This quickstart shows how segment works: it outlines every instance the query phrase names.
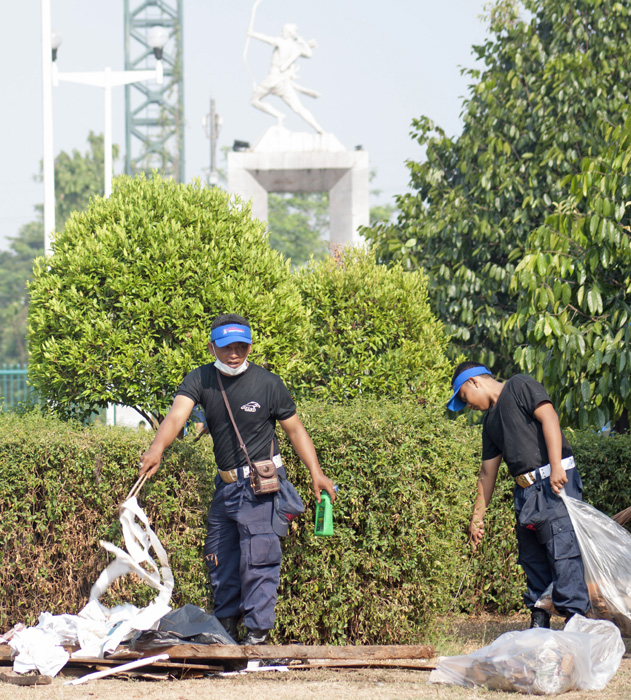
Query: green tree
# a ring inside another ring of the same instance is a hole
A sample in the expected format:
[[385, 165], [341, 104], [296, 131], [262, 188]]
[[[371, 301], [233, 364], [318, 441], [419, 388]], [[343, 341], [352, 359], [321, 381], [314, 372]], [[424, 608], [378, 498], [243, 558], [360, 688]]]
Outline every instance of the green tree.
[[329, 208], [328, 193], [270, 193], [268, 200], [268, 222], [269, 240], [271, 247], [291, 259], [292, 265], [299, 266], [307, 262], [312, 255], [316, 259], [322, 259], [328, 254]]
[[[268, 225], [270, 245], [290, 259], [294, 268], [303, 265], [312, 257], [317, 260], [323, 260], [329, 252], [329, 192], [318, 192], [316, 193], [270, 193], [268, 200], [269, 210]], [[391, 221], [396, 209], [393, 204], [374, 204], [370, 209], [370, 225]], [[382, 191], [373, 188], [370, 193], [374, 197], [379, 196]], [[370, 172], [370, 182], [376, 177], [376, 170]]]
[[22, 226], [17, 236], [11, 240], [8, 250], [0, 252], [0, 364], [26, 364], [28, 357], [26, 342], [26, 326], [28, 310], [28, 298], [26, 284], [31, 275], [33, 259], [38, 256], [43, 255], [44, 249], [43, 223], [41, 219]]
[[631, 308], [629, 302], [631, 291], [631, 177], [628, 172], [631, 161], [631, 117], [617, 127], [604, 124], [600, 130], [607, 145], [601, 156], [583, 159], [581, 173], [566, 179], [567, 187], [563, 200], [555, 206], [556, 211], [529, 237], [526, 254], [518, 266], [512, 282], [512, 289], [518, 298], [517, 311], [509, 320], [508, 327], [524, 334], [525, 344], [516, 348], [513, 359], [523, 368], [544, 382], [560, 412], [563, 423], [577, 427], [602, 426], [617, 419], [631, 408], [631, 388], [629, 378], [631, 367]]
[[399, 260], [412, 267], [422, 267], [429, 275], [432, 306], [452, 337], [454, 355], [465, 351], [469, 358], [483, 361], [504, 376], [513, 370], [512, 355], [517, 339], [503, 332], [503, 321], [515, 311], [517, 299], [509, 287], [530, 232], [542, 224], [562, 195], [561, 178], [580, 169], [580, 159], [601, 143], [597, 126], [599, 118], [614, 121], [627, 103], [631, 86], [627, 38], [631, 16], [629, 0], [523, 0], [530, 20], [520, 20], [511, 9], [516, 3], [501, 2], [506, 11], [495, 14], [490, 27], [491, 39], [473, 49], [484, 68], [464, 71], [471, 81], [470, 95], [462, 105], [463, 131], [459, 137], [449, 137], [425, 116], [413, 121], [413, 136], [425, 150], [424, 162], [409, 162], [412, 192], [398, 197], [400, 213], [396, 226], [377, 226], [368, 234], [376, 243], [381, 261]]
[[[88, 206], [92, 197], [98, 194], [102, 195], [104, 191], [104, 140], [103, 135], [95, 135], [91, 130], [88, 136], [89, 151], [82, 154], [76, 149], [70, 155], [63, 151], [55, 158], [55, 222], [57, 231], [63, 229], [67, 220], [74, 211], [84, 211]], [[113, 145], [113, 161], [118, 158], [119, 146]]]
[[301, 398], [314, 396], [337, 402], [361, 396], [377, 396], [383, 398], [400, 398], [405, 395], [416, 395], [424, 400], [443, 395], [448, 387], [451, 370], [445, 352], [447, 343], [442, 324], [432, 313], [428, 301], [426, 278], [422, 271], [406, 272], [399, 264], [389, 267], [378, 265], [372, 252], [361, 248], [347, 248], [322, 261], [296, 271], [296, 282], [311, 320], [311, 334], [306, 350], [307, 371], [293, 378], [294, 387]]
[[504, 29], [512, 27], [519, 22], [523, 21], [520, 15], [521, 5], [521, 0], [496, 0], [487, 2], [483, 7], [483, 11], [479, 18], [488, 25], [491, 29], [497, 33]]
[[207, 345], [212, 317], [228, 311], [245, 314], [251, 321], [256, 340], [253, 359], [287, 375], [301, 360], [297, 354], [305, 345], [308, 320], [292, 281], [288, 262], [269, 247], [262, 223], [252, 220], [250, 207], [217, 188], [203, 188], [199, 182], [183, 186], [154, 173], [152, 179], [121, 177], [115, 181], [113, 194], [106, 200], [95, 196], [85, 212], [72, 214], [63, 231], [56, 236], [53, 256], [35, 261], [29, 316], [30, 374], [37, 391], [62, 416], [86, 417], [94, 410], [111, 402], [135, 407], [140, 414], [155, 424], [161, 421], [171, 404], [174, 391], [188, 370], [209, 361]]
[[[36, 205], [36, 220], [21, 227], [16, 237], [12, 239], [8, 251], [0, 251], [0, 364], [11, 363], [25, 364], [28, 359], [26, 336], [28, 305], [27, 283], [31, 276], [33, 260], [44, 253], [43, 205]], [[104, 163], [103, 136], [90, 133], [88, 139], [90, 150], [82, 155], [77, 149], [70, 155], [62, 151], [55, 160], [56, 229], [61, 230], [72, 212], [82, 210], [87, 207], [92, 196], [103, 193]], [[118, 153], [118, 147], [114, 146], [114, 159]], [[34, 178], [41, 181], [42, 176], [41, 172]]]

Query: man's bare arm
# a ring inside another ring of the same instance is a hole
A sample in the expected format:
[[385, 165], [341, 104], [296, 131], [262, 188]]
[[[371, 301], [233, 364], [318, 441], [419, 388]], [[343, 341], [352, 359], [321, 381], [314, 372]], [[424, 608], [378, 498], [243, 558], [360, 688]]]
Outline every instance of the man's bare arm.
[[176, 396], [169, 412], [161, 424], [148, 451], [141, 457], [139, 475], [145, 474], [149, 477], [153, 476], [159, 468], [164, 450], [171, 445], [184, 426], [195, 405], [192, 399], [184, 396]]
[[543, 433], [548, 455], [549, 462], [551, 467], [550, 482], [553, 491], [558, 494], [568, 480], [567, 476], [564, 469], [561, 464], [562, 454], [562, 435], [557, 414], [551, 402], [547, 401], [538, 405], [534, 412], [534, 416], [542, 425]]
[[323, 473], [318, 460], [315, 448], [311, 439], [297, 414], [292, 415], [289, 419], [278, 421], [287, 435], [298, 455], [311, 474], [314, 491], [317, 501], [320, 502], [320, 494], [321, 490], [326, 490], [334, 503], [336, 495], [333, 482], [327, 477]]
[[473, 512], [469, 529], [469, 538], [475, 550], [483, 538], [484, 530], [484, 516], [493, 494], [500, 464], [502, 459], [502, 454], [492, 459], [483, 461], [481, 467], [477, 483], [477, 492], [474, 504]]

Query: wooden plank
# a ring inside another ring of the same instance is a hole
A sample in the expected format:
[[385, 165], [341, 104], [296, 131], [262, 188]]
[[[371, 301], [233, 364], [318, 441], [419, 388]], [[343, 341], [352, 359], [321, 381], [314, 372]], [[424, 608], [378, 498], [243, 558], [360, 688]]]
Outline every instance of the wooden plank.
[[0, 681], [19, 686], [47, 685], [52, 683], [52, 679], [50, 676], [42, 675], [22, 675], [11, 672], [0, 672]]
[[[434, 655], [433, 647], [426, 645], [404, 645], [328, 646], [306, 645], [264, 645], [256, 646], [183, 644], [156, 648], [144, 652], [132, 651], [122, 647], [105, 659], [91, 660], [92, 664], [96, 662], [105, 663], [110, 661], [119, 663], [149, 656], [158, 653], [168, 653], [171, 660], [225, 660], [272, 659], [287, 658], [304, 660], [313, 659], [343, 659], [367, 661], [372, 660], [399, 659], [431, 659]], [[0, 645], [0, 661], [11, 662], [11, 648], [7, 645]], [[82, 662], [82, 659], [70, 659], [69, 663]], [[67, 648], [71, 653], [75, 649]]]
[[[434, 656], [434, 649], [429, 645], [347, 646], [273, 645], [238, 646], [234, 645], [193, 645], [184, 644], [168, 647], [161, 647], [160, 652], [168, 654], [171, 659], [276, 659], [280, 658], [303, 659], [355, 659], [364, 661], [382, 659], [428, 659]], [[131, 659], [130, 653], [122, 651], [109, 655], [109, 659]], [[156, 649], [152, 649], [146, 654], [155, 653]]]

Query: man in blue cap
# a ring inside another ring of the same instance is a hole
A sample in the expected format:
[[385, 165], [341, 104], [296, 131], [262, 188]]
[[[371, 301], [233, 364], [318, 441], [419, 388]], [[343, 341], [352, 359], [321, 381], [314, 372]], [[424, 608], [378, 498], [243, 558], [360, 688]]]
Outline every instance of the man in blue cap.
[[453, 393], [447, 405], [449, 410], [458, 411], [466, 407], [485, 412], [482, 437], [482, 464], [477, 484], [477, 492], [469, 532], [470, 541], [475, 549], [484, 536], [484, 515], [492, 497], [500, 464], [503, 458], [515, 482], [514, 503], [517, 520], [516, 530], [519, 550], [519, 561], [526, 574], [528, 587], [523, 599], [531, 612], [531, 627], [550, 627], [550, 613], [534, 605], [550, 586], [554, 608], [568, 620], [574, 614], [586, 614], [590, 606], [582, 559], [570, 517], [564, 504], [558, 495], [563, 487], [567, 495], [582, 500], [582, 482], [574, 461], [572, 450], [560, 428], [558, 417], [543, 386], [527, 375], [517, 374], [505, 382], [498, 382], [483, 364], [463, 361], [456, 369], [452, 379]]
[[211, 437], [218, 473], [215, 479], [215, 492], [210, 508], [204, 554], [209, 571], [214, 600], [214, 613], [235, 641], [241, 616], [247, 631], [243, 644], [264, 644], [275, 619], [275, 607], [280, 574], [281, 553], [278, 505], [274, 508], [275, 493], [254, 494], [249, 478], [250, 468], [222, 396], [222, 385], [250, 462], [272, 459], [281, 478], [286, 478], [275, 433], [276, 420], [280, 423], [300, 458], [310, 472], [316, 499], [320, 502], [320, 494], [323, 489], [335, 500], [334, 484], [322, 473], [312, 441], [297, 414], [295, 405], [281, 378], [248, 360], [252, 345], [251, 330], [247, 319], [235, 314], [223, 314], [212, 322], [209, 346], [214, 362], [195, 369], [186, 376], [178, 389], [170, 411], [160, 425], [152, 444], [141, 460], [140, 474], [154, 475], [159, 467], [163, 452], [179, 434], [195, 406], [199, 404], [203, 407]]

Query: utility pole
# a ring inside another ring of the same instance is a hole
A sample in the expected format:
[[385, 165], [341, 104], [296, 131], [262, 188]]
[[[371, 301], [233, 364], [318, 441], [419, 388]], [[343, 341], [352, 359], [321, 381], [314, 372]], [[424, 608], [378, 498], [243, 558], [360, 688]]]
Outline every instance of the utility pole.
[[216, 149], [218, 137], [222, 121], [221, 117], [216, 114], [215, 105], [215, 100], [210, 98], [210, 113], [203, 118], [202, 123], [207, 137], [210, 141], [210, 168], [208, 180], [209, 186], [213, 187], [217, 186], [219, 179], [216, 163]]

